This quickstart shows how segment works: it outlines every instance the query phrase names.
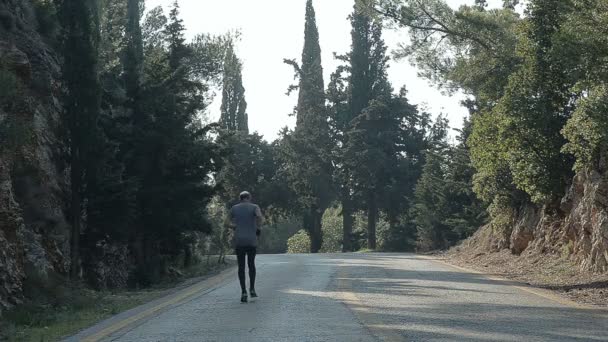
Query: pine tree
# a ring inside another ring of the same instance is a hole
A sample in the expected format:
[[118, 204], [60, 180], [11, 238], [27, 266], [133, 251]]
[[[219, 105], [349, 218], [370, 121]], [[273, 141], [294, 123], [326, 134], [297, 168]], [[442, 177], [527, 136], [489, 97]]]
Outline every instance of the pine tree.
[[179, 17], [179, 5], [178, 0], [175, 0], [172, 8], [169, 14], [169, 22], [165, 29], [169, 45], [169, 65], [172, 71], [176, 71], [179, 67], [181, 62], [184, 57], [188, 56], [189, 50], [185, 44], [185, 40], [184, 36], [185, 28], [183, 24], [183, 20]]
[[332, 172], [329, 154], [330, 149], [326, 102], [318, 29], [316, 23], [316, 18], [312, 0], [307, 0], [306, 7], [305, 33], [301, 67], [293, 60], [284, 61], [293, 66], [299, 79], [299, 95], [296, 110], [297, 124], [294, 132], [286, 137], [285, 152], [290, 182], [299, 199], [299, 205], [302, 211], [304, 227], [308, 230], [311, 238], [311, 252], [316, 253], [322, 248], [322, 232], [321, 227], [323, 214], [331, 202], [332, 190]]
[[220, 124], [222, 128], [231, 131], [236, 131], [248, 134], [249, 130], [248, 126], [247, 103], [245, 99], [245, 91], [242, 80], [242, 63], [235, 54], [233, 42], [229, 42], [224, 61], [223, 83], [222, 98]]
[[448, 121], [440, 116], [433, 126], [429, 134], [429, 147], [426, 153], [426, 159], [421, 176], [416, 185], [414, 206], [412, 210], [417, 232], [417, 249], [423, 251], [435, 250], [447, 247], [451, 232], [445, 223], [448, 213], [449, 198], [445, 173], [449, 166], [449, 147], [447, 140]]

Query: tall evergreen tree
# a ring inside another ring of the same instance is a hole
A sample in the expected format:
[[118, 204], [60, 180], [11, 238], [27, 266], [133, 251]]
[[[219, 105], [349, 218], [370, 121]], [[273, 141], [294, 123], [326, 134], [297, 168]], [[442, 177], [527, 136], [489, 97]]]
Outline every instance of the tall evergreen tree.
[[387, 78], [388, 57], [386, 55], [386, 47], [382, 38], [382, 26], [380, 22], [370, 18], [366, 9], [357, 5], [351, 18], [352, 26], [352, 50], [349, 56], [350, 66], [349, 95], [350, 127], [346, 136], [345, 164], [347, 169], [352, 190], [366, 206], [368, 217], [368, 248], [376, 249], [376, 225], [379, 215], [379, 195], [384, 185], [380, 184], [386, 177], [386, 168], [395, 159], [394, 150], [399, 135], [400, 121], [399, 114], [391, 111], [392, 89]]
[[179, 5], [178, 0], [174, 0], [173, 6], [169, 14], [169, 21], [165, 29], [169, 45], [169, 65], [171, 70], [175, 71], [179, 68], [181, 60], [189, 54], [189, 50], [185, 44], [185, 36], [184, 38], [185, 28], [182, 21], [184, 20], [179, 17]]
[[224, 62], [223, 83], [222, 98], [220, 124], [225, 130], [242, 132], [248, 135], [249, 131], [248, 125], [247, 104], [245, 98], [245, 89], [242, 80], [242, 64], [236, 55], [234, 49], [234, 45], [232, 41], [229, 41]]
[[[130, 176], [137, 180], [138, 187], [136, 197], [137, 216], [133, 253], [137, 260], [137, 280], [144, 284], [158, 280], [163, 270], [162, 256], [172, 259], [182, 252], [186, 257], [185, 262], [189, 262], [189, 231], [208, 232], [210, 228], [205, 212], [206, 204], [214, 194], [214, 189], [211, 185], [210, 176], [216, 170], [220, 157], [216, 146], [207, 135], [211, 127], [202, 125], [197, 115], [206, 109], [208, 102], [209, 79], [216, 73], [215, 66], [222, 64], [207, 59], [214, 54], [204, 55], [217, 47], [210, 40], [199, 39], [196, 44], [187, 44], [184, 38], [185, 29], [179, 16], [179, 8], [176, 2], [167, 21], [160, 12], [155, 13], [154, 23], [147, 27], [146, 55], [139, 97], [135, 107], [136, 113], [133, 123], [133, 149], [129, 152]], [[199, 66], [208, 64], [209, 68], [203, 68]]]
[[288, 176], [294, 190], [299, 195], [299, 203], [303, 216], [304, 227], [308, 230], [311, 238], [311, 250], [314, 254], [322, 248], [322, 232], [321, 227], [323, 214], [331, 202], [332, 190], [332, 172], [330, 158], [329, 128], [328, 123], [319, 37], [315, 13], [312, 0], [308, 0], [306, 4], [305, 33], [301, 67], [293, 60], [284, 61], [293, 66], [299, 79], [299, 95], [296, 110], [297, 124], [294, 132], [286, 137], [285, 152], [288, 168]]
[[125, 33], [125, 38], [126, 47], [124, 53], [124, 70], [125, 86], [128, 98], [131, 103], [132, 110], [136, 112], [136, 105], [140, 92], [140, 87], [142, 79], [144, 57], [143, 46], [142, 33], [140, 21], [141, 21], [141, 0], [128, 0], [127, 7], [127, 23]]
[[[348, 65], [341, 65], [337, 69], [331, 76], [331, 80], [328, 86], [327, 95], [329, 106], [329, 112], [330, 134], [333, 148], [332, 159], [335, 166], [334, 178], [338, 188], [339, 198], [342, 210], [341, 209], [343, 235], [342, 240], [342, 252], [349, 252], [353, 250], [353, 244], [354, 209], [349, 179], [349, 171], [346, 166], [343, 150], [346, 142], [346, 131], [350, 128], [351, 114], [349, 107], [348, 76], [344, 75], [350, 70]], [[338, 58], [348, 62], [348, 56], [341, 56]]]
[[71, 276], [75, 278], [80, 275], [80, 238], [82, 226], [82, 214], [86, 197], [86, 191], [91, 191], [96, 181], [98, 149], [98, 141], [97, 120], [99, 115], [100, 101], [100, 86], [98, 76], [98, 57], [99, 23], [98, 4], [96, 0], [66, 0], [62, 2], [61, 13], [62, 24], [65, 31], [64, 52], [64, 77], [67, 90], [66, 99], [66, 114], [70, 135], [71, 189], [71, 221], [72, 225], [71, 240]]

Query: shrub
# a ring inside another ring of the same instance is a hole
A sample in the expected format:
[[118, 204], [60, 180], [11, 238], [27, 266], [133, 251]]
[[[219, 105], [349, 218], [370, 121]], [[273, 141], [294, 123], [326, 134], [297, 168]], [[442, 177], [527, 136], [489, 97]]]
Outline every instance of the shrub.
[[324, 253], [337, 253], [342, 251], [343, 228], [343, 224], [341, 212], [341, 205], [327, 209], [323, 216], [322, 221], [323, 243], [321, 250]]
[[287, 242], [288, 250], [287, 252], [291, 254], [295, 254], [310, 253], [311, 244], [309, 234], [304, 230], [299, 230], [296, 234], [289, 238]]

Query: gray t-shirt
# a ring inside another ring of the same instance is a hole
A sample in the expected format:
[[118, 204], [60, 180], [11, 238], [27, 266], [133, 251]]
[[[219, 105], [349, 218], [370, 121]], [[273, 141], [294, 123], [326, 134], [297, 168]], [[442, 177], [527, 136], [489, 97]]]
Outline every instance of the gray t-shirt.
[[234, 241], [235, 247], [257, 247], [257, 239], [256, 232], [257, 226], [256, 221], [257, 213], [261, 211], [258, 206], [249, 202], [242, 202], [230, 208], [230, 216], [232, 220], [236, 225], [234, 237]]

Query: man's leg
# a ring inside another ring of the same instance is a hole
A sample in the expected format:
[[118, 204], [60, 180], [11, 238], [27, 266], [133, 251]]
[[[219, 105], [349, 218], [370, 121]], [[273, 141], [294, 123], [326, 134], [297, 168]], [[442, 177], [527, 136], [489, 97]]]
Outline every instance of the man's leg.
[[249, 272], [250, 286], [250, 293], [253, 297], [257, 297], [255, 290], [256, 266], [255, 268], [256, 247], [251, 247], [248, 249], [247, 258], [248, 268]]
[[238, 276], [242, 292], [243, 296], [244, 294], [244, 300], [242, 295], [241, 301], [247, 301], [246, 300], [246, 290], [245, 267], [245, 263], [246, 249], [237, 246], [236, 251], [238, 266]]

